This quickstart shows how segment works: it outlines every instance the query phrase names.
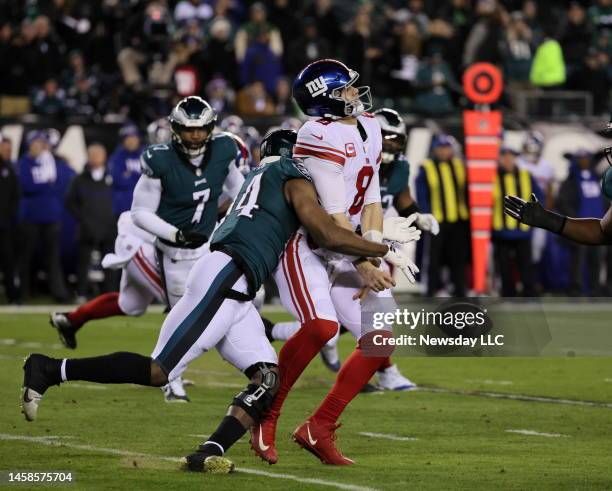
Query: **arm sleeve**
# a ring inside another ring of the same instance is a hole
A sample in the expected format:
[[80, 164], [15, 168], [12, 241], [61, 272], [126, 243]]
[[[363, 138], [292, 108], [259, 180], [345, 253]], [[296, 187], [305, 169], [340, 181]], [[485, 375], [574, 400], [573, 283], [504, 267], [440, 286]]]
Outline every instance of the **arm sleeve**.
[[303, 163], [311, 176], [322, 206], [328, 214], [345, 213], [345, 186], [342, 166], [316, 158], [309, 157], [304, 159]]
[[364, 195], [364, 206], [377, 202], [381, 202], [381, 198], [379, 177], [379, 173], [377, 168], [375, 168], [375, 172], [369, 185]]
[[161, 180], [142, 175], [139, 180], [134, 190], [131, 212], [132, 219], [137, 226], [158, 237], [173, 242], [176, 240], [177, 228], [163, 220], [156, 214], [161, 198], [162, 189]]
[[244, 177], [233, 162], [229, 166], [229, 171], [227, 176], [224, 182], [223, 189], [223, 194], [232, 200], [237, 196], [244, 182]]

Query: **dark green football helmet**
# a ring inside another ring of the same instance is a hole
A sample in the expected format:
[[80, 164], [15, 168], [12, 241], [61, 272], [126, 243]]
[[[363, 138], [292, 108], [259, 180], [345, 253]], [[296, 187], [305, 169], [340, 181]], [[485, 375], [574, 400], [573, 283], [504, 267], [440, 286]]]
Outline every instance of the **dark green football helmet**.
[[[201, 155], [205, 152], [207, 144], [211, 137], [216, 122], [217, 116], [211, 106], [203, 99], [197, 96], [188, 96], [180, 101], [174, 108], [168, 118], [171, 126], [172, 134], [172, 139], [179, 151], [189, 158], [197, 157]], [[206, 131], [206, 135], [203, 139], [195, 141], [185, 141], [181, 136], [181, 132], [194, 128], [202, 129]]]
[[260, 157], [261, 159], [272, 156], [282, 156], [290, 158], [292, 157], [293, 148], [297, 139], [297, 133], [295, 130], [287, 129], [277, 129], [268, 132], [263, 139], [260, 148]]

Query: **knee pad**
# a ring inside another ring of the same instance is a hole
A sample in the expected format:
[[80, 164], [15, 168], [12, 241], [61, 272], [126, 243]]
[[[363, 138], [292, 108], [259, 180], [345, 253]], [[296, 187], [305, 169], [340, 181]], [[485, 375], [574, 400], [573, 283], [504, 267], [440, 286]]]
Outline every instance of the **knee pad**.
[[259, 362], [245, 370], [245, 374], [252, 380], [258, 373], [261, 377], [261, 383], [249, 383], [245, 389], [235, 396], [232, 405], [240, 407], [252, 418], [257, 422], [271, 406], [275, 395], [279, 386], [279, 375], [272, 369], [277, 367], [277, 364]]
[[311, 336], [315, 336], [322, 346], [332, 339], [338, 333], [339, 327], [339, 322], [321, 319], [315, 319], [306, 322], [302, 327], [302, 329], [307, 329]]

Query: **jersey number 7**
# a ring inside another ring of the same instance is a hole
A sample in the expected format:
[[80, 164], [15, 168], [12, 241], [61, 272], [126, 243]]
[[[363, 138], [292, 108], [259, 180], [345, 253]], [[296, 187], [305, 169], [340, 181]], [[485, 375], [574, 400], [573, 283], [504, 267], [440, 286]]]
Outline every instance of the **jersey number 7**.
[[200, 222], [205, 206], [205, 204], [208, 200], [210, 196], [211, 191], [210, 188], [199, 191], [193, 192], [193, 201], [199, 201], [193, 216], [191, 222], [197, 224]]

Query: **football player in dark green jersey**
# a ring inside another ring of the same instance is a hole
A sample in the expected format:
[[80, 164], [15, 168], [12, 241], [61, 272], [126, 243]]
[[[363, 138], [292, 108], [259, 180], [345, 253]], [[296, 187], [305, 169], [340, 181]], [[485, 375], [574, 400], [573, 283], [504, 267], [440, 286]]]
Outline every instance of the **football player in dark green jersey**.
[[[192, 360], [214, 347], [250, 379], [246, 388], [235, 397], [216, 431], [196, 451], [185, 459], [185, 469], [194, 471], [215, 472], [231, 472], [234, 464], [222, 456], [269, 407], [278, 387], [278, 371], [276, 354], [265, 336], [263, 324], [251, 300], [262, 282], [276, 266], [289, 238], [303, 225], [320, 246], [345, 254], [368, 257], [382, 257], [402, 269], [411, 265], [407, 257], [389, 245], [367, 241], [351, 231], [337, 226], [326, 212], [319, 205], [316, 192], [306, 172], [289, 158], [296, 134], [289, 130], [279, 130], [266, 136], [262, 144], [263, 163], [248, 176], [225, 219], [214, 234], [211, 243], [212, 251], [199, 259], [189, 275], [185, 294], [170, 312], [163, 324], [157, 344], [151, 357], [125, 352], [84, 359], [53, 359], [40, 354], [29, 355], [24, 366], [24, 388], [21, 409], [29, 422], [35, 419], [43, 395], [50, 386], [71, 380], [83, 380], [102, 383], [132, 383], [148, 386], [162, 386]], [[389, 288], [395, 283], [388, 273], [377, 269], [378, 274], [372, 275], [368, 286], [377, 290]], [[399, 242], [412, 240], [415, 232], [413, 227], [395, 228], [393, 239]]]

